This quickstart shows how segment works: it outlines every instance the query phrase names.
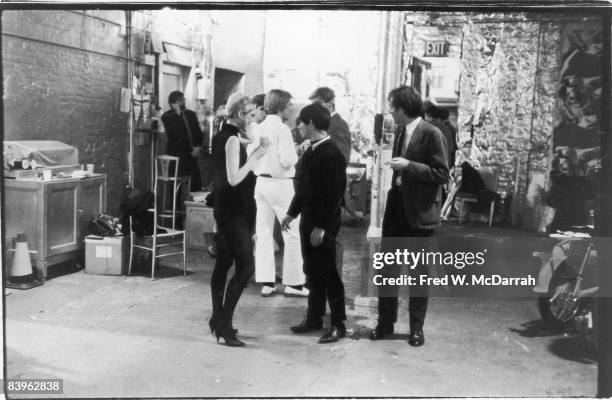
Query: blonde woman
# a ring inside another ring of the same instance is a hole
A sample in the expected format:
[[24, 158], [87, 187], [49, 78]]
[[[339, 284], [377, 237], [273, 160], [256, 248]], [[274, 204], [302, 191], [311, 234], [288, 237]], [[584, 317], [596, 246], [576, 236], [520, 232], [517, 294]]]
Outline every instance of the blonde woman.
[[[237, 92], [229, 97], [227, 104], [228, 116], [219, 133], [212, 140], [212, 167], [215, 192], [214, 215], [217, 226], [217, 253], [215, 265], [211, 280], [211, 289], [213, 314], [209, 324], [212, 333], [217, 337], [217, 342], [221, 336], [227, 345], [233, 347], [245, 346], [243, 342], [237, 339], [232, 320], [235, 308], [244, 289], [254, 270], [252, 237], [255, 219], [255, 205], [253, 194], [255, 183], [255, 177], [252, 172], [255, 161], [265, 153], [265, 146], [260, 146], [248, 157], [245, 149], [240, 142], [240, 132], [244, 130], [247, 119], [249, 98]], [[227, 273], [235, 261], [235, 273], [226, 287]]]

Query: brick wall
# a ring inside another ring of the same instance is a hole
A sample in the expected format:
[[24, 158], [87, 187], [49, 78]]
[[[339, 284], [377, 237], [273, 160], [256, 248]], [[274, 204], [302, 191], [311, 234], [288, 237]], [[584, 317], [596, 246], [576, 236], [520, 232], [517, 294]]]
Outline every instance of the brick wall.
[[84, 14], [67, 11], [4, 11], [2, 15], [2, 53], [4, 88], [4, 124], [5, 140], [59, 140], [78, 148], [81, 163], [95, 163], [97, 171], [108, 174], [108, 212], [117, 213], [121, 187], [127, 183], [127, 152], [128, 144], [127, 115], [119, 112], [119, 89], [127, 84], [127, 69], [126, 60], [120, 57], [125, 51], [125, 39], [121, 32], [121, 13], [114, 11], [98, 12], [99, 17], [110, 19], [106, 22]]
[[[79, 149], [80, 163], [95, 163], [97, 171], [107, 173], [108, 211], [117, 215], [121, 191], [128, 183], [128, 156], [129, 146], [128, 115], [119, 111], [120, 89], [128, 86], [125, 25], [125, 11], [117, 10], [58, 11], [48, 10], [2, 12], [2, 54], [4, 85], [4, 131], [6, 140], [59, 140]], [[246, 74], [245, 84], [247, 93], [254, 94], [263, 92], [263, 49], [264, 13], [233, 13], [219, 14], [239, 24], [218, 26], [211, 34], [216, 35], [217, 54], [212, 54], [216, 66], [237, 69]], [[145, 27], [161, 36], [162, 41], [189, 48], [202, 36], [202, 29], [210, 29], [210, 12], [196, 11], [156, 12], [133, 12], [132, 55], [136, 57], [141, 54]], [[146, 134], [143, 141], [135, 140], [134, 155], [134, 186], [148, 190], [150, 181], [150, 141]], [[236, 26], [241, 26], [249, 40], [235, 42]], [[160, 23], [167, 15], [176, 20], [170, 28]], [[135, 139], [141, 134], [135, 131]], [[166, 149], [158, 149], [162, 154]]]

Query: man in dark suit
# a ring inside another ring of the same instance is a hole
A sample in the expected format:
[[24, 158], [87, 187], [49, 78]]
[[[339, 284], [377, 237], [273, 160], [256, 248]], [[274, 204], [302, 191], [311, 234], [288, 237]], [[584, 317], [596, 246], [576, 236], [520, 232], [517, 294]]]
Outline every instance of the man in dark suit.
[[[410, 241], [410, 251], [420, 251], [422, 247], [414, 244], [426, 243], [440, 223], [441, 186], [449, 179], [449, 172], [445, 139], [440, 130], [421, 119], [423, 104], [419, 93], [411, 87], [402, 86], [391, 91], [388, 98], [391, 113], [398, 127], [393, 148], [393, 157], [388, 164], [393, 170], [392, 186], [388, 194], [382, 229], [383, 250], [390, 238], [402, 237]], [[410, 324], [409, 344], [413, 346], [421, 346], [424, 342], [423, 326], [428, 304], [428, 285], [417, 285], [409, 287], [410, 293], [409, 302]], [[394, 332], [394, 324], [397, 320], [398, 299], [396, 286], [384, 288], [385, 293], [379, 292], [378, 314], [378, 323], [369, 338], [376, 341]], [[428, 276], [428, 266], [422, 263], [410, 270], [410, 276]], [[386, 270], [398, 271], [397, 266], [389, 266]]]
[[[457, 134], [458, 130], [456, 125], [450, 120], [450, 114], [449, 110], [444, 108], [440, 108], [440, 118], [443, 123], [451, 132], [452, 137], [454, 141], [456, 150], [455, 149], [455, 154], [458, 149], [458, 145]], [[449, 161], [449, 168], [453, 169], [455, 161], [455, 157], [454, 159]]]
[[330, 137], [332, 142], [338, 147], [344, 156], [347, 163], [349, 164], [352, 145], [351, 144], [352, 139], [350, 130], [347, 122], [335, 111], [335, 94], [333, 90], [327, 87], [319, 87], [313, 92], [309, 98], [313, 103], [317, 103], [325, 107], [330, 112], [331, 116], [330, 125], [327, 133]]
[[344, 323], [346, 318], [345, 307], [344, 287], [336, 265], [336, 237], [340, 228], [340, 206], [346, 184], [346, 162], [341, 152], [331, 141], [326, 131], [330, 125], [330, 115], [327, 109], [321, 105], [316, 103], [304, 107], [299, 114], [301, 131], [312, 142], [297, 164], [295, 177], [296, 185], [295, 194], [286, 216], [281, 223], [282, 229], [287, 230], [291, 221], [301, 213], [301, 219], [299, 227], [305, 274], [310, 285], [309, 289], [307, 313], [303, 321], [298, 325], [290, 327], [294, 333], [302, 333], [322, 329], [322, 320], [326, 307], [326, 299], [329, 304], [331, 325], [327, 332], [320, 338], [319, 343], [333, 343], [345, 336], [346, 329]]
[[169, 94], [168, 101], [171, 109], [164, 113], [161, 118], [167, 135], [167, 142], [166, 153], [169, 155], [179, 157], [179, 176], [186, 176], [191, 177], [191, 184], [190, 191], [201, 191], [201, 177], [196, 158], [202, 153], [203, 137], [203, 133], [199, 125], [196, 113], [185, 108], [185, 99], [182, 92], [178, 91], [174, 91]]
[[428, 100], [424, 101], [424, 110], [425, 120], [437, 128], [443, 133], [447, 150], [449, 170], [455, 165], [455, 154], [458, 149], [456, 139], [456, 133], [443, 122], [443, 109]]

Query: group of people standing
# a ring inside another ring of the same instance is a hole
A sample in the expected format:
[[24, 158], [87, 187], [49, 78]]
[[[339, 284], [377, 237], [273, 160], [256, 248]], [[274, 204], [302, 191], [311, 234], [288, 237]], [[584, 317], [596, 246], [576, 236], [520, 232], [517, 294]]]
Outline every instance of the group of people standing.
[[[339, 340], [345, 333], [344, 287], [336, 268], [335, 239], [340, 227], [340, 212], [346, 185], [347, 159], [328, 133], [333, 118], [329, 108], [333, 107], [334, 95], [330, 88], [320, 88], [311, 96], [312, 104], [305, 106], [299, 113], [299, 128], [304, 141], [298, 145], [294, 142], [291, 130], [286, 122], [294, 113], [291, 94], [282, 90], [272, 90], [264, 96], [256, 96], [252, 99], [240, 93], [234, 93], [227, 99], [226, 108], [227, 118], [212, 141], [212, 171], [214, 191], [214, 214], [217, 225], [217, 255], [211, 283], [213, 314], [209, 322], [211, 331], [228, 346], [243, 346], [232, 323], [234, 309], [243, 290], [254, 273], [256, 282], [263, 283], [262, 295], [267, 296], [275, 292], [275, 263], [273, 233], [276, 219], [281, 222], [284, 246], [282, 282], [285, 287], [285, 295], [308, 296], [307, 321], [291, 328], [296, 333], [322, 328], [322, 318], [329, 300], [332, 325], [319, 341], [325, 343]], [[350, 133], [345, 122], [346, 137], [335, 133], [336, 142], [346, 143], [345, 150], [350, 155]], [[235, 262], [235, 274], [226, 285], [228, 271]]]
[[[340, 228], [340, 213], [346, 186], [346, 168], [351, 149], [350, 132], [346, 123], [334, 111], [334, 92], [328, 88], [319, 88], [309, 97], [312, 102], [299, 112], [298, 129], [304, 140], [298, 144], [286, 122], [292, 114], [292, 97], [287, 91], [277, 90], [251, 98], [240, 93], [231, 94], [226, 103], [226, 119], [212, 141], [212, 171], [214, 190], [214, 215], [217, 225], [217, 257], [211, 281], [213, 314], [209, 322], [210, 331], [229, 346], [243, 346], [233, 325], [234, 310], [245, 287], [253, 274], [258, 282], [264, 283], [263, 294], [275, 292], [275, 275], [273, 233], [275, 218], [280, 221], [285, 247], [282, 279], [287, 293], [308, 296], [307, 310], [303, 321], [289, 329], [298, 334], [322, 329], [327, 302], [330, 310], [330, 325], [318, 343], [336, 342], [346, 335], [344, 286], [336, 264], [336, 237]], [[400, 86], [389, 93], [389, 110], [396, 123], [397, 129], [390, 167], [394, 170], [383, 222], [383, 237], [431, 237], [440, 222], [441, 188], [449, 179], [450, 147], [454, 146], [440, 129], [422, 119], [424, 108], [420, 94], [410, 86]], [[409, 304], [410, 320], [409, 344], [417, 347], [424, 343], [423, 325], [427, 308], [427, 286], [411, 291]], [[376, 341], [394, 332], [398, 306], [397, 293], [380, 297], [378, 324], [369, 337]], [[428, 274], [427, 265], [421, 265], [411, 273]], [[228, 271], [235, 263], [235, 273], [227, 283]]]

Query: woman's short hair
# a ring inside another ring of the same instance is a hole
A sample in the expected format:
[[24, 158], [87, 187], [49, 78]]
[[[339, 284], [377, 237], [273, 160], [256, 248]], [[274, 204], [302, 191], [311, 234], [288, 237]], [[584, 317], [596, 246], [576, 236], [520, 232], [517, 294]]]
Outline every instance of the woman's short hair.
[[322, 131], [327, 131], [329, 128], [331, 116], [328, 110], [323, 106], [317, 103], [313, 103], [304, 107], [300, 112], [299, 116], [299, 120], [307, 124], [310, 122], [314, 125], [317, 130]]
[[227, 101], [226, 106], [226, 110], [228, 118], [234, 118], [238, 117], [240, 112], [245, 110], [250, 101], [249, 97], [241, 93], [237, 92], [230, 95]]
[[402, 109], [408, 118], [415, 118], [421, 116], [423, 111], [423, 102], [420, 93], [410, 86], [403, 85], [392, 90], [389, 94], [388, 98], [392, 106], [396, 109]]
[[283, 90], [277, 89], [273, 89], [265, 96], [264, 105], [267, 114], [277, 114], [285, 110], [289, 103], [292, 98], [291, 94]]

